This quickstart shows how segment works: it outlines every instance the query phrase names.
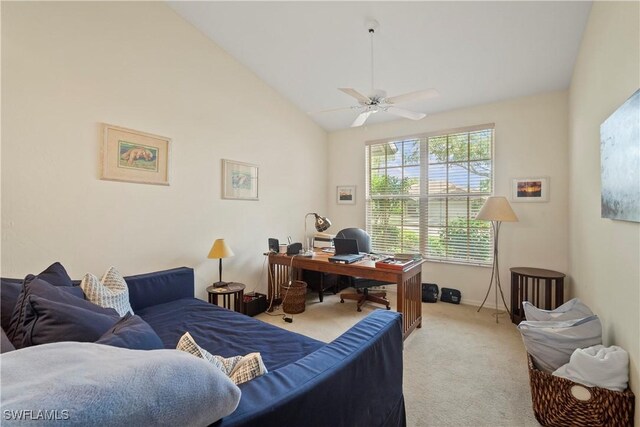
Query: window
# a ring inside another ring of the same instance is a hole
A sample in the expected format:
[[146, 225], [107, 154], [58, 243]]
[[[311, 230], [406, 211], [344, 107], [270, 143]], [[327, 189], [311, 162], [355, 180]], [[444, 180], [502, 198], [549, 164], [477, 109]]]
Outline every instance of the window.
[[493, 252], [490, 223], [474, 219], [493, 187], [492, 177], [493, 125], [485, 125], [472, 128], [395, 140], [368, 142], [366, 148], [367, 191], [366, 196], [366, 228], [372, 239], [372, 250], [381, 253], [396, 253], [419, 252], [429, 260], [481, 265], [491, 265]]

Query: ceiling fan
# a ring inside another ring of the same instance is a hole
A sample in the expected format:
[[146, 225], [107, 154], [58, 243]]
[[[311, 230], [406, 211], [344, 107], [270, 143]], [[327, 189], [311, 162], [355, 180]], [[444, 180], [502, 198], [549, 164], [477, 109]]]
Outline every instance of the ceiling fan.
[[330, 109], [316, 112], [317, 113], [324, 113], [347, 110], [358, 110], [359, 114], [350, 126], [355, 127], [362, 126], [371, 115], [381, 111], [389, 113], [397, 116], [415, 120], [419, 120], [427, 116], [426, 114], [412, 111], [396, 107], [396, 104], [413, 101], [423, 100], [438, 97], [440, 93], [434, 89], [428, 89], [411, 92], [396, 96], [388, 97], [384, 90], [374, 89], [374, 60], [373, 37], [380, 24], [375, 20], [371, 20], [366, 23], [367, 29], [371, 37], [371, 91], [369, 96], [366, 96], [352, 88], [339, 88], [340, 91], [354, 98], [358, 101], [358, 105]]

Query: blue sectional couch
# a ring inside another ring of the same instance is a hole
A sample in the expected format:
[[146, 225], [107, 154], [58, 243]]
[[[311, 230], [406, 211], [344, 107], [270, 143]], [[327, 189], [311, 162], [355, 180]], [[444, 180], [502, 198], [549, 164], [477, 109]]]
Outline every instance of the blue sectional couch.
[[[259, 351], [269, 372], [265, 375], [240, 385], [241, 399], [235, 411], [220, 420], [210, 420], [216, 426], [350, 426], [405, 426], [406, 422], [402, 384], [403, 367], [401, 314], [378, 309], [331, 343], [326, 343], [270, 325], [255, 319], [194, 298], [194, 274], [191, 268], [183, 268], [126, 277], [132, 309], [153, 328], [167, 349], [174, 349], [181, 335], [188, 331], [200, 346], [212, 353], [227, 357]], [[5, 312], [19, 285], [3, 279], [2, 286], [3, 308]], [[193, 402], [201, 406], [207, 402]], [[3, 312], [3, 323], [7, 316]]]

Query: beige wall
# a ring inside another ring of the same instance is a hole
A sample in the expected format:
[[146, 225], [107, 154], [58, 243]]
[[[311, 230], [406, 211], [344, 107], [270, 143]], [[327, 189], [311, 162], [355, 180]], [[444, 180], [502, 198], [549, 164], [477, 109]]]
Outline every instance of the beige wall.
[[[329, 216], [334, 223], [333, 232], [351, 226], [365, 227], [365, 141], [491, 123], [495, 123], [495, 194], [509, 197], [512, 178], [545, 176], [550, 178], [550, 199], [548, 203], [511, 203], [519, 219], [519, 223], [503, 223], [500, 235], [500, 274], [508, 304], [510, 292], [510, 267], [521, 266], [538, 267], [568, 272], [568, 232], [567, 213], [568, 209], [567, 134], [567, 91], [562, 91], [515, 99], [437, 114], [415, 122], [403, 120], [331, 133], [329, 137]], [[435, 282], [442, 287], [452, 287], [462, 290], [463, 303], [480, 305], [488, 288], [491, 272], [490, 268], [438, 263], [425, 263], [423, 269], [423, 282]], [[335, 199], [336, 185], [357, 185], [357, 205], [337, 205]], [[495, 306], [493, 290], [487, 304], [491, 307]]]
[[[185, 265], [196, 268], [197, 294], [204, 298], [206, 285], [217, 279], [217, 261], [205, 258], [215, 238], [224, 237], [237, 255], [225, 261], [224, 279], [244, 282], [251, 291], [260, 280], [260, 289], [266, 289], [263, 261], [268, 237], [302, 239], [305, 212], [326, 210], [326, 174], [327, 134], [307, 117], [161, 2], [124, 2], [22, 3], [2, 2], [2, 275], [12, 277], [35, 273], [59, 259], [76, 279], [88, 271], [100, 274], [113, 264], [126, 275]], [[170, 187], [114, 182], [100, 180], [101, 123], [105, 122], [173, 138]], [[260, 202], [221, 200], [221, 161], [226, 158], [260, 165]], [[308, 176], [303, 185], [291, 185]]]
[[575, 285], [573, 294], [585, 301], [602, 319], [605, 345], [620, 345], [630, 353], [631, 384], [636, 396], [636, 426], [640, 425], [639, 407], [640, 381], [640, 224], [600, 218], [600, 124], [640, 87], [640, 7], [638, 2], [594, 2], [575, 67], [570, 90], [570, 232], [570, 268]]

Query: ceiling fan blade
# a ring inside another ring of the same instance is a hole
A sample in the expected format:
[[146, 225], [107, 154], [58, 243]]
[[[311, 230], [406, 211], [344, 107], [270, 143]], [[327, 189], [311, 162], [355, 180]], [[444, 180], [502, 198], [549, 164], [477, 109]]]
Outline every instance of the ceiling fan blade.
[[394, 104], [412, 101], [428, 99], [437, 97], [441, 94], [435, 89], [425, 89], [427, 90], [422, 90], [408, 93], [388, 98], [385, 99], [385, 103]]
[[370, 100], [368, 96], [363, 95], [354, 89], [352, 88], [339, 88], [338, 90], [342, 91], [344, 93], [353, 97], [363, 104], [369, 104]]
[[425, 115], [427, 114], [415, 112], [391, 106], [385, 109], [385, 111], [398, 116], [414, 120], [419, 120], [427, 116]]
[[364, 112], [357, 116], [357, 117], [351, 125], [351, 127], [358, 127], [363, 125], [367, 119], [374, 111], [370, 110]]
[[323, 110], [317, 111], [308, 112], [308, 114], [317, 114], [333, 112], [340, 111], [350, 110], [356, 108], [361, 108], [358, 106], [351, 106], [347, 107], [341, 107], [330, 109]]

